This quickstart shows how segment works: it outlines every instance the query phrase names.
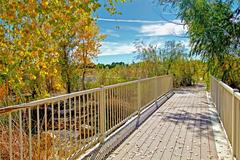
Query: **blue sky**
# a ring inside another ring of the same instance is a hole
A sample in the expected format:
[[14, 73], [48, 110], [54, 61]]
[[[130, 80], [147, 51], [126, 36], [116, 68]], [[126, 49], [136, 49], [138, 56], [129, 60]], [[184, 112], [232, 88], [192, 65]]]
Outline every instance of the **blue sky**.
[[[117, 10], [121, 11], [122, 15], [110, 15], [104, 8], [100, 8], [96, 14], [99, 18], [97, 22], [100, 28], [101, 33], [107, 34], [107, 38], [102, 42], [101, 52], [100, 56], [104, 56], [108, 55], [112, 56], [117, 55], [132, 54], [136, 50], [133, 43], [134, 41], [139, 40], [149, 43], [155, 44], [159, 46], [163, 46], [165, 41], [170, 40], [182, 41], [188, 48], [189, 41], [186, 37], [186, 33], [187, 29], [182, 25], [175, 24], [181, 22], [176, 16], [176, 11], [173, 10], [171, 13], [163, 11], [162, 7], [155, 3], [153, 3], [153, 0], [134, 0], [131, 2], [117, 5]], [[112, 61], [117, 61], [116, 58]], [[175, 22], [177, 23], [171, 23], [171, 21]]]

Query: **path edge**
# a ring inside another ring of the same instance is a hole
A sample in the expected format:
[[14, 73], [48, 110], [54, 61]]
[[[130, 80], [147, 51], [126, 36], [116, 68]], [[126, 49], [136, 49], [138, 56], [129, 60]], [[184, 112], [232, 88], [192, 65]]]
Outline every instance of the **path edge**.
[[97, 144], [96, 146], [89, 150], [84, 154], [78, 157], [75, 157], [75, 159], [82, 160], [100, 160], [104, 159], [116, 148], [128, 137], [142, 124], [161, 106], [169, 99], [174, 95], [174, 91], [172, 90], [158, 98], [157, 103], [154, 102], [147, 107], [143, 110], [141, 111], [139, 119], [137, 115], [133, 117], [129, 120], [122, 126], [110, 135], [106, 139], [103, 144]]
[[212, 117], [211, 115], [211, 120], [213, 132], [214, 142], [215, 140], [215, 146], [217, 151], [217, 155], [219, 160], [235, 160], [235, 158], [233, 155], [233, 151], [229, 140], [222, 122], [218, 113], [216, 109], [216, 105], [213, 102], [211, 96], [209, 92], [206, 92], [206, 94], [209, 110], [210, 111], [215, 114]]

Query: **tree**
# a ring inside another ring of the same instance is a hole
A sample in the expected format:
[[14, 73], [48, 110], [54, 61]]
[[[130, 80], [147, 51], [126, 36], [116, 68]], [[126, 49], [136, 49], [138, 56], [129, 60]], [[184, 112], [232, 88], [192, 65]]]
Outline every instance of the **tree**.
[[[147, 77], [149, 76], [158, 75], [158, 70], [157, 63], [159, 63], [159, 49], [157, 45], [150, 44], [146, 44], [143, 42], [135, 42], [135, 46], [137, 50], [136, 52], [138, 53], [137, 59], [141, 60], [143, 62], [138, 64], [143, 65], [141, 68], [143, 73], [142, 74], [141, 76]], [[147, 71], [150, 75], [147, 75], [146, 71], [147, 70], [152, 70], [153, 67], [153, 72], [151, 72]]]
[[[98, 33], [98, 28], [95, 23], [95, 18], [92, 17], [93, 14], [101, 5], [98, 0], [86, 1], [51, 1], [47, 0], [39, 1], [12, 1], [2, 0], [0, 12], [0, 86], [6, 90], [4, 97], [12, 96], [10, 101], [25, 101], [25, 94], [30, 93], [34, 99], [38, 98], [47, 97], [53, 92], [62, 91], [65, 87], [68, 93], [72, 91], [72, 81], [75, 77], [76, 73], [80, 73], [79, 63], [84, 66], [90, 61], [92, 56], [98, 54], [99, 43], [104, 37]], [[109, 0], [105, 2], [105, 8], [113, 14], [117, 13], [116, 6], [117, 2], [125, 2], [125, 0]], [[85, 76], [85, 71], [83, 71], [83, 76]]]
[[162, 58], [160, 58], [164, 63], [164, 64], [168, 66], [165, 66], [166, 72], [168, 74], [169, 74], [171, 67], [171, 66], [176, 59], [182, 58], [186, 58], [187, 56], [185, 52], [185, 46], [180, 42], [170, 41], [166, 41], [165, 44], [164, 48], [160, 49], [160, 57]]
[[177, 1], [175, 0], [171, 1], [159, 0], [163, 4], [169, 4], [169, 3], [178, 8], [178, 15], [182, 20], [188, 29], [188, 34], [190, 39], [191, 49], [191, 55], [201, 56], [203, 60], [208, 63], [208, 69], [210, 73], [220, 78], [224, 81], [227, 81], [230, 70], [224, 64], [226, 63], [226, 59], [229, 59], [230, 56], [238, 62], [240, 50], [239, 44], [240, 40], [240, 23], [239, 18], [240, 10], [239, 6], [235, 9], [234, 4], [240, 3], [238, 1], [226, 0], [227, 1], [217, 0], [187, 0]]

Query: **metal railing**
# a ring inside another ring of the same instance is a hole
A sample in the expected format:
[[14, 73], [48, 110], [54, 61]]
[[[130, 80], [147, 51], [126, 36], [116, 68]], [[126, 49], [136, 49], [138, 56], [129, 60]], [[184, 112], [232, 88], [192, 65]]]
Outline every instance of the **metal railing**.
[[238, 159], [240, 159], [240, 94], [237, 89], [233, 89], [224, 83], [211, 76], [211, 94], [214, 104], [215, 102], [216, 107], [225, 129], [230, 142], [232, 146], [234, 156]]
[[173, 86], [173, 81], [172, 76], [161, 76], [159, 77], [149, 78], [108, 86], [103, 86], [99, 88], [67, 94], [55, 97], [40, 100], [24, 104], [0, 108], [0, 159], [70, 159], [81, 154], [98, 143], [102, 143], [106, 137], [126, 122], [128, 119], [137, 114], [147, 106], [157, 100], [157, 98], [170, 91]]

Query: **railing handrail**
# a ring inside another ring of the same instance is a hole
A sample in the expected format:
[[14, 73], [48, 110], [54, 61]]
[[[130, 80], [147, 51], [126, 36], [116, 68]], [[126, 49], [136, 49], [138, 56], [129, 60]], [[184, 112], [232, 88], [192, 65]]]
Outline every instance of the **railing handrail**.
[[232, 94], [234, 93], [234, 89], [229, 86], [225, 83], [220, 80], [219, 81], [216, 77], [212, 76], [211, 76], [214, 80], [218, 82], [222, 87]]
[[238, 98], [240, 101], [240, 93], [239, 92], [235, 92], [234, 94], [236, 98]]
[[131, 84], [135, 83], [149, 80], [163, 77], [171, 77], [171, 75], [164, 75], [162, 76], [158, 76], [146, 78], [136, 80], [125, 82], [115, 84], [106, 86], [103, 87], [106, 89], [110, 89], [115, 87], [119, 87], [125, 85]]
[[[75, 92], [61, 95], [51, 97], [38, 100], [33, 101], [31, 102], [14, 105], [2, 107], [0, 109], [0, 114], [2, 113], [6, 113], [14, 111], [25, 108], [30, 108], [35, 106], [44, 104], [48, 103], [52, 103], [60, 100], [64, 100], [68, 98], [71, 98], [75, 96], [79, 96], [90, 93], [98, 91], [102, 90], [101, 89], [101, 87], [97, 87], [99, 88], [96, 88], [80, 91]], [[104, 89], [109, 89], [126, 85], [131, 84], [133, 84], [139, 82], [153, 79], [163, 77], [169, 77], [172, 75], [164, 75], [162, 76], [157, 76], [148, 78], [138, 79], [140, 80], [135, 80], [127, 82], [119, 83], [111, 85], [105, 86], [104, 85]]]
[[24, 108], [28, 108], [43, 104], [55, 102], [61, 100], [62, 100], [73, 97], [77, 95], [80, 95], [78, 96], [85, 94], [94, 92], [99, 91], [102, 89], [100, 88], [95, 88], [93, 89], [92, 89], [81, 91], [71, 93], [67, 94], [65, 94], [57, 96], [46, 98], [34, 101], [26, 103], [19, 104], [10, 106], [2, 107], [0, 109], [0, 114], [3, 113], [11, 112], [17, 110]]
[[234, 89], [229, 86], [223, 82], [221, 81], [219, 82], [222, 87], [232, 94], [234, 93]]

